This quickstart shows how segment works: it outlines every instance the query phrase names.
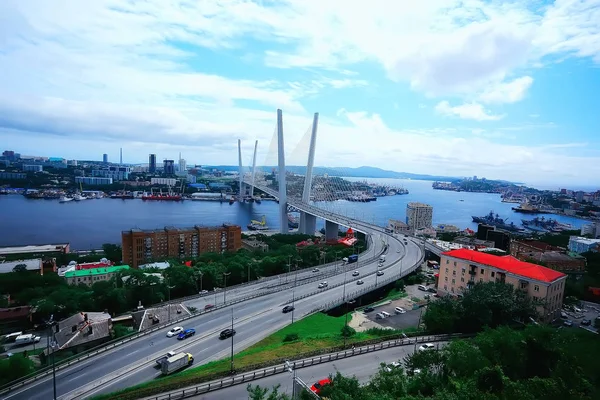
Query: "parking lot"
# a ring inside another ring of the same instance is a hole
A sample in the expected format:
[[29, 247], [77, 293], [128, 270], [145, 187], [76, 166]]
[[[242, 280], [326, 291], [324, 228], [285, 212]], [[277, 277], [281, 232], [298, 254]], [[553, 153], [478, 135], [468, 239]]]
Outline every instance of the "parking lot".
[[[582, 308], [580, 313], [563, 309], [562, 312], [567, 315], [567, 319], [573, 322], [573, 327], [582, 327], [590, 330], [596, 332], [599, 330], [594, 327], [594, 324], [596, 317], [600, 316], [600, 306], [599, 304], [583, 301], [581, 303]], [[581, 323], [584, 319], [591, 321], [591, 324], [588, 326], [582, 326]], [[563, 317], [561, 321], [566, 321]]]

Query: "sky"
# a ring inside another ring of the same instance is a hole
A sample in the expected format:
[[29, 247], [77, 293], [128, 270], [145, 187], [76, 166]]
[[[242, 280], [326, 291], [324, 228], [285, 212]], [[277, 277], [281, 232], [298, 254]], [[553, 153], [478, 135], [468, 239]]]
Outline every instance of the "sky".
[[0, 148], [14, 150], [22, 154], [101, 160], [103, 152], [116, 162], [122, 147], [124, 163], [147, 163], [149, 153], [156, 153], [158, 159], [184, 157], [188, 164], [237, 165], [237, 139], [242, 139], [243, 163], [250, 164], [255, 139], [259, 141], [258, 164], [274, 165], [272, 141], [276, 126], [276, 110], [282, 108], [287, 164], [306, 164], [307, 137], [315, 111], [319, 113], [316, 165], [334, 167], [372, 166], [403, 172], [510, 180], [546, 186], [600, 186], [600, 114], [597, 101], [600, 90], [600, 0], [528, 1], [479, 1], [431, 0], [419, 2], [376, 0], [365, 2], [342, 0], [225, 0], [221, 1], [167, 0], [126, 1], [122, 0], [4, 0], [0, 2]]

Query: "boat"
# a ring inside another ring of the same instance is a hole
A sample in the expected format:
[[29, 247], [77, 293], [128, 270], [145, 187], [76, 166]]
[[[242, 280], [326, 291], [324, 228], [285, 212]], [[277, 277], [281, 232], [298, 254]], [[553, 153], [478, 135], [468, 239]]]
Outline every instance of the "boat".
[[180, 201], [182, 200], [182, 196], [174, 193], [169, 190], [169, 192], [167, 193], [162, 193], [161, 189], [159, 193], [155, 193], [154, 191], [151, 191], [151, 194], [144, 193], [141, 198], [145, 201], [146, 200], [173, 201]]
[[85, 199], [85, 197], [84, 197], [79, 194], [75, 194], [73, 197], [73, 200], [76, 201], [81, 201]]
[[488, 215], [480, 217], [472, 216], [472, 220], [476, 223], [480, 223], [493, 226], [500, 229], [512, 232], [521, 232], [525, 230], [518, 226], [513, 223], [507, 223], [505, 219], [500, 218], [498, 214], [494, 214], [491, 210]]
[[65, 196], [61, 196], [59, 200], [59, 203], [64, 203], [73, 201], [73, 198], [72, 198]]
[[297, 218], [293, 215], [292, 214], [288, 214], [288, 227], [292, 229], [295, 229], [299, 227], [299, 223]]
[[512, 207], [512, 210], [516, 212], [530, 214], [535, 214], [544, 213], [546, 212], [539, 209], [540, 208], [530, 205], [532, 204], [526, 203], [522, 203], [517, 207]]
[[573, 229], [572, 225], [559, 222], [552, 218], [546, 219], [543, 217], [537, 217], [531, 220], [521, 220], [522, 224], [526, 229], [537, 232], [560, 232], [565, 230], [569, 230]]
[[264, 231], [269, 229], [269, 228], [266, 224], [266, 218], [263, 214], [262, 220], [260, 221], [255, 220], [251, 220], [251, 223], [246, 227], [250, 230], [257, 231]]

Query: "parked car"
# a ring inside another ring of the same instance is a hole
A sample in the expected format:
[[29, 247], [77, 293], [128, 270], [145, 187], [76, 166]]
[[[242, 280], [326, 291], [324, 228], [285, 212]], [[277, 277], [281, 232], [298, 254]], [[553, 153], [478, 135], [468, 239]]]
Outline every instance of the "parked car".
[[219, 336], [220, 339], [225, 339], [234, 336], [236, 333], [237, 332], [233, 329], [229, 328], [222, 331]]
[[359, 279], [360, 280], [357, 280], [356, 284], [359, 285], [365, 284], [364, 283], [364, 281]]
[[188, 329], [182, 332], [178, 335], [178, 340], [182, 340], [195, 335], [195, 329], [191, 328], [192, 329]]
[[311, 271], [314, 273], [319, 272], [319, 268], [315, 268]]
[[426, 286], [422, 285], [418, 285], [418, 290], [424, 291], [428, 291], [428, 288]]
[[406, 313], [406, 309], [405, 311], [404, 309], [400, 307], [396, 307], [395, 309], [395, 313], [398, 314], [402, 314]]
[[585, 319], [583, 319], [580, 324], [580, 325], [585, 326], [590, 326], [591, 324], [591, 320]]
[[328, 285], [329, 284], [325, 281], [321, 282], [318, 286], [318, 288], [326, 288]]
[[387, 372], [391, 372], [392, 370], [401, 366], [401, 364], [400, 363], [396, 361], [397, 362], [393, 362], [387, 365], [386, 365], [385, 369]]
[[563, 325], [567, 327], [571, 327], [573, 326], [573, 322], [570, 320], [565, 320], [563, 323]]
[[430, 293], [437, 293], [437, 290], [434, 288], [429, 288], [426, 290]]
[[377, 271], [377, 276], [381, 276], [384, 275], [384, 272], [380, 270]]
[[374, 311], [374, 308], [370, 306], [369, 306], [363, 309], [364, 314], [365, 313], [368, 313]]
[[419, 351], [422, 351], [435, 349], [435, 345], [431, 343], [428, 343], [424, 344], [419, 347]]
[[294, 306], [288, 305], [289, 306], [285, 306], [282, 311], [283, 313], [287, 313], [292, 311], [296, 308]]
[[325, 379], [320, 380], [312, 385], [310, 389], [313, 393], [318, 394], [316, 395], [320, 394], [322, 387], [327, 386], [325, 385], [330, 385], [333, 383], [332, 382], [329, 378], [325, 378]]
[[359, 271], [354, 271], [352, 274], [353, 277], [359, 276]]
[[183, 327], [175, 327], [168, 331], [166, 336], [168, 337], [172, 337], [180, 334], [184, 330]]
[[205, 304], [204, 310], [207, 311], [215, 307], [213, 304], [207, 304], [206, 306]]

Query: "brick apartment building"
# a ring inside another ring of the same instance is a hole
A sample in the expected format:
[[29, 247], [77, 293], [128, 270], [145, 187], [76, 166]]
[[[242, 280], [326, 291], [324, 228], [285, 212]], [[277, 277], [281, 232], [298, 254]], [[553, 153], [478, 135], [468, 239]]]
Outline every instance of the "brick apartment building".
[[568, 253], [565, 249], [547, 244], [543, 242], [535, 240], [521, 240], [519, 241], [512, 241], [510, 247], [510, 254], [514, 257], [522, 261], [537, 262], [549, 268], [568, 274], [579, 275], [585, 273], [586, 263], [585, 258], [575, 253]]
[[566, 277], [563, 273], [538, 265], [521, 261], [511, 256], [498, 256], [467, 249], [458, 249], [442, 253], [441, 257], [438, 284], [438, 294], [442, 295], [451, 294], [460, 294], [470, 286], [478, 282], [507, 282], [517, 289], [524, 290], [533, 300], [540, 300], [545, 303], [537, 308], [541, 321], [551, 321], [560, 317], [560, 311], [562, 306]]
[[241, 227], [236, 225], [224, 225], [215, 227], [205, 227], [197, 226], [186, 228], [165, 227], [164, 229], [150, 230], [144, 230], [134, 229], [122, 232], [122, 250], [123, 262], [136, 268], [140, 265], [153, 261], [169, 258], [178, 258], [197, 257], [200, 253], [213, 252], [236, 251], [241, 248]]

